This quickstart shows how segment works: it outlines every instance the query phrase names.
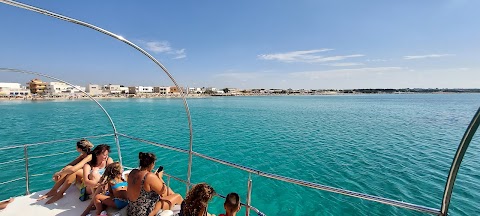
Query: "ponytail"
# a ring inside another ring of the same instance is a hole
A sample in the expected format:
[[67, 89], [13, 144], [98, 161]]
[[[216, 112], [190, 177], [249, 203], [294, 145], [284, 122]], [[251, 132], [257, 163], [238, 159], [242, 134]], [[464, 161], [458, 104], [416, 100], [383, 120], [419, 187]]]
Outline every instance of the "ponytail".
[[147, 153], [139, 152], [139, 158], [140, 168], [145, 168], [149, 166], [156, 161], [156, 156], [152, 153]]

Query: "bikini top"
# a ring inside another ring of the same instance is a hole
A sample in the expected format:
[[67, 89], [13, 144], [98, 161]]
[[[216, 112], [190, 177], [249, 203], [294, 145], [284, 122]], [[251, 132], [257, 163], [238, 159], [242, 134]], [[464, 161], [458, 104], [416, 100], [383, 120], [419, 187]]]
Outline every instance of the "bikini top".
[[103, 169], [98, 169], [98, 173], [101, 175], [103, 175], [105, 171], [105, 168], [101, 168]]
[[[105, 171], [105, 168], [100, 168], [102, 169], [99, 169], [96, 171], [100, 174], [98, 175], [103, 175]], [[93, 168], [91, 171], [90, 169], [90, 175], [93, 171], [94, 172]]]
[[128, 183], [126, 182], [120, 182], [118, 183], [117, 183], [111, 186], [112, 189], [114, 190], [120, 187], [128, 186]]

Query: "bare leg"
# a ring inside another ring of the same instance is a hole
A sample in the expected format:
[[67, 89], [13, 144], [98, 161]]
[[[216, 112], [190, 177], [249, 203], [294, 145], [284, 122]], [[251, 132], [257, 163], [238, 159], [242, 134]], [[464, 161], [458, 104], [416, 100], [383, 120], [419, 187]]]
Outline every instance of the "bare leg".
[[76, 178], [76, 183], [80, 183], [81, 185], [83, 178], [83, 171], [81, 168], [79, 171], [75, 172]]
[[13, 203], [14, 198], [11, 198], [8, 200], [0, 203], [0, 210], [3, 209], [5, 209], [9, 203], [10, 204], [12, 201]]
[[183, 199], [179, 194], [174, 194], [164, 197], [162, 197], [160, 201], [155, 204], [155, 208], [152, 211], [149, 216], [153, 216], [157, 214], [161, 209], [164, 210], [170, 210], [172, 209], [174, 205], [178, 204], [179, 205], [182, 203]]
[[[51, 199], [46, 202], [46, 204], [50, 204], [59, 200], [62, 198], [63, 198], [63, 194], [71, 185], [71, 184], [75, 182], [76, 178], [76, 173], [74, 174], [69, 175], [65, 178], [65, 181], [61, 188], [60, 189]], [[81, 172], [81, 170], [80, 170], [76, 172]]]
[[113, 201], [112, 197], [101, 194], [97, 194], [94, 198], [94, 202], [96, 209], [96, 215], [100, 215], [103, 210], [104, 210], [104, 206], [116, 207], [114, 200]]
[[60, 187], [65, 182], [66, 178], [62, 178], [61, 180], [57, 181], [51, 190], [49, 191], [44, 195], [37, 199], [37, 201], [39, 201], [55, 195], [57, 194], [58, 187], [59, 189]]
[[90, 201], [90, 202], [87, 207], [81, 215], [81, 216], [85, 216], [90, 213], [90, 212], [94, 207], [94, 200]]
[[[85, 216], [90, 213], [91, 210], [95, 208], [95, 199], [92, 199], [87, 207], [81, 215], [81, 216]], [[103, 191], [103, 190], [100, 186], [94, 193], [93, 197], [95, 197]]]
[[156, 175], [161, 181], [164, 185], [164, 187], [167, 189], [162, 191], [164, 192], [160, 195], [163, 197], [174, 194], [174, 191], [169, 187], [167, 187], [167, 186], [163, 180], [163, 171], [156, 173]]
[[165, 184], [166, 190], [164, 193], [163, 195], [162, 193], [162, 197], [165, 197], [170, 195], [175, 194], [173, 190], [169, 187], [166, 185]]

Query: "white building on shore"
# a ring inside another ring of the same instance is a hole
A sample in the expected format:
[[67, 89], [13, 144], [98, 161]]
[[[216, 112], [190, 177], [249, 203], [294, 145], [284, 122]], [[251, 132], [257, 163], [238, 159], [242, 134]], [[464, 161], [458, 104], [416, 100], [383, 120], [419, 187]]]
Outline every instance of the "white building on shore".
[[85, 91], [85, 87], [77, 86], [72, 87], [72, 86], [65, 84], [67, 83], [59, 82], [51, 82], [47, 84], [45, 91], [46, 94], [53, 95], [72, 94], [80, 93], [81, 91]]
[[164, 95], [168, 94], [170, 91], [170, 87], [167, 87], [161, 86], [159, 87], [154, 87], [154, 93], [156, 93]]
[[117, 85], [109, 84], [108, 85], [104, 85], [103, 88], [103, 92], [109, 94], [118, 94], [122, 93], [121, 85]]
[[152, 93], [154, 92], [154, 88], [150, 86], [138, 86], [137, 89], [137, 93]]
[[26, 96], [30, 95], [30, 90], [25, 87], [22, 87], [20, 83], [0, 83], [0, 96]]
[[129, 92], [129, 87], [120, 86], [120, 93], [123, 94], [128, 94]]
[[187, 94], [202, 94], [204, 91], [204, 89], [197, 87], [190, 87], [187, 89], [187, 91], [188, 89]]
[[90, 94], [91, 95], [100, 95], [104, 94], [103, 91], [103, 86], [102, 86], [95, 84], [88, 84], [86, 90], [86, 92]]

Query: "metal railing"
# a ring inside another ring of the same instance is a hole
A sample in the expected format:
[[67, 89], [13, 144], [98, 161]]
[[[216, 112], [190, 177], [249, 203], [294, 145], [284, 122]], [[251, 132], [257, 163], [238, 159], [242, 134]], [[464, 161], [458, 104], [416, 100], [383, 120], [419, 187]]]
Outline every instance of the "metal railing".
[[25, 144], [0, 147], [0, 151], [15, 149], [19, 149], [23, 148], [23, 154], [24, 152], [23, 158], [19, 159], [15, 159], [3, 162], [0, 163], [0, 165], [9, 164], [11, 163], [24, 161], [25, 167], [25, 176], [9, 180], [3, 181], [5, 182], [0, 182], [0, 185], [11, 183], [25, 179], [25, 193], [26, 195], [30, 194], [30, 177], [46, 175], [47, 174], [53, 174], [48, 172], [44, 173], [34, 174], [30, 174], [29, 169], [29, 160], [32, 159], [43, 158], [52, 156], [61, 155], [72, 153], [77, 151], [68, 151], [37, 156], [29, 157], [28, 151], [29, 147], [50, 144], [57, 144], [69, 141], [76, 141], [85, 138], [91, 139], [94, 138], [100, 138], [105, 137], [114, 136], [114, 134], [104, 134], [100, 135], [89, 136], [78, 138], [72, 138], [56, 140], [48, 141], [33, 143]]
[[[400, 201], [385, 198], [357, 192], [337, 188], [297, 179], [261, 171], [256, 169], [212, 157], [196, 152], [187, 150], [180, 148], [128, 135], [119, 132], [116, 136], [125, 138], [165, 149], [188, 154], [214, 162], [244, 171], [249, 173], [249, 177], [247, 181], [247, 190], [246, 203], [240, 204], [246, 208], [246, 216], [250, 215], [250, 210], [254, 211], [259, 215], [266, 215], [251, 205], [251, 194], [253, 189], [251, 176], [252, 174], [271, 179], [303, 186], [319, 190], [327, 191], [348, 196], [354, 197], [403, 208], [436, 215], [445, 215], [441, 210], [433, 208]], [[1, 162], [0, 165], [24, 161], [25, 163], [25, 176], [0, 182], [0, 186], [6, 184], [22, 180], [25, 180], [26, 194], [30, 194], [30, 184], [29, 186], [30, 177], [51, 174], [51, 173], [29, 174], [29, 159], [40, 158], [66, 154], [74, 152], [75, 151], [69, 151], [37, 156], [29, 157], [28, 152], [29, 147], [78, 140], [82, 138], [89, 138], [87, 139], [115, 136], [115, 134], [103, 134], [101, 135], [89, 136], [33, 143], [1, 147], [0, 151], [23, 148], [24, 154], [24, 158]], [[480, 123], [480, 109], [479, 109], [467, 130], [462, 141], [458, 151], [464, 151], [470, 142], [474, 132]], [[188, 188], [193, 184], [187, 180], [165, 173], [169, 187], [171, 179], [184, 183]], [[458, 163], [464, 155], [461, 155], [454, 158], [454, 163]], [[219, 197], [224, 198], [226, 197], [218, 193]], [[458, 172], [458, 169], [454, 173]], [[449, 195], [451, 196], [451, 191]]]
[[[19, 149], [23, 148], [24, 155], [22, 159], [15, 159], [3, 162], [0, 162], [0, 165], [8, 164], [16, 162], [20, 162], [24, 161], [25, 167], [25, 175], [26, 176], [8, 180], [0, 183], [2, 185], [11, 183], [22, 180], [25, 180], [25, 194], [28, 195], [30, 194], [30, 177], [34, 177], [46, 175], [53, 173], [48, 172], [36, 174], [30, 174], [30, 165], [29, 160], [32, 159], [42, 158], [66, 154], [75, 152], [77, 151], [68, 151], [49, 154], [36, 156], [29, 156], [28, 151], [29, 147], [44, 145], [49, 144], [58, 144], [63, 143], [69, 141], [76, 141], [85, 138], [89, 139], [106, 137], [115, 136], [115, 134], [103, 134], [100, 135], [81, 137], [48, 141], [33, 143], [1, 147], [0, 150], [1, 151], [13, 149]], [[189, 153], [189, 151], [166, 145], [162, 144], [158, 144], [154, 142], [130, 136], [123, 134], [117, 134], [117, 136], [121, 136], [129, 139], [134, 140], [154, 146], [177, 151], [184, 153]], [[251, 187], [251, 180], [249, 176], [247, 203], [240, 203], [247, 208], [247, 213], [249, 209], [253, 210], [259, 215], [266, 215], [253, 206], [250, 205]], [[163, 173], [167, 178], [167, 184], [170, 188], [170, 183], [171, 179], [172, 179], [185, 184], [188, 188], [194, 184], [180, 178], [167, 173]], [[216, 195], [222, 198], [225, 198], [225, 196], [220, 194]], [[132, 167], [123, 166], [128, 169], [133, 169]]]
[[[247, 188], [247, 199], [246, 197], [247, 202], [245, 203], [241, 202], [240, 205], [245, 207], [247, 209], [246, 214], [248, 216], [250, 215], [249, 211], [250, 209], [254, 211], [260, 216], [265, 216], [266, 214], [260, 211], [260, 210], [253, 206], [251, 206], [251, 201], [252, 183], [251, 176], [249, 175], [248, 183]], [[173, 179], [188, 186], [193, 186], [194, 184], [190, 182], [190, 183], [180, 178], [174, 176], [165, 172], [164, 173], [163, 175], [167, 177], [167, 186], [170, 187], [170, 180]], [[217, 196], [224, 199], [227, 197], [217, 192], [216, 195]], [[123, 166], [123, 167], [131, 170], [136, 168], [125, 166]]]
[[[258, 210], [250, 205], [251, 201], [252, 184], [251, 175], [252, 174], [267, 178], [281, 181], [315, 189], [358, 198], [403, 208], [436, 215], [441, 215], [440, 210], [433, 208], [395, 200], [371, 195], [352, 191], [333, 187], [311, 182], [279, 175], [262, 171], [252, 168], [227, 161], [212, 157], [197, 152], [191, 151], [191, 155], [217, 163], [248, 172], [250, 174], [247, 183], [247, 203], [243, 205], [247, 208], [246, 215], [249, 216], [249, 209]], [[120, 133], [118, 135], [122, 137], [170, 150], [190, 154], [189, 151], [179, 148], [164, 144], [158, 143], [154, 141], [147, 140], [124, 134]], [[187, 181], [175, 178], [176, 180], [191, 185]], [[255, 211], [259, 215], [264, 213]]]
[[[91, 24], [29, 5], [10, 0], [0, 0], [0, 3], [6, 4], [56, 18], [65, 21], [89, 28], [114, 38], [132, 47], [150, 59], [161, 68], [174, 84], [180, 91], [182, 100], [186, 111], [189, 129], [189, 149], [187, 150], [134, 137], [118, 133], [113, 122], [108, 113], [98, 102], [83, 91], [91, 100], [95, 101], [108, 117], [113, 128], [120, 161], [122, 161], [118, 136], [121, 136], [164, 148], [188, 154], [189, 160], [187, 174], [186, 186], [188, 191], [191, 181], [192, 157], [195, 156], [208, 160], [235, 168], [260, 176], [285, 182], [291, 183], [316, 189], [354, 197], [417, 211], [444, 216], [448, 214], [448, 209], [455, 180], [465, 153], [474, 134], [480, 124], [480, 108], [473, 118], [462, 139], [452, 163], [445, 188], [441, 209], [439, 210], [432, 208], [394, 200], [328, 186], [265, 172], [219, 159], [198, 153], [193, 151], [193, 131], [189, 108], [183, 91], [169, 72], [160, 62], [147, 52], [135, 44], [121, 36]], [[25, 177], [15, 179], [0, 183], [0, 185], [24, 179], [26, 180], [26, 193], [29, 194], [28, 144], [18, 146], [12, 146], [0, 148], [2, 150], [24, 147]], [[250, 204], [252, 185], [251, 176], [249, 176], [247, 194], [247, 204], [243, 204], [247, 207], [246, 215], [248, 216], [250, 209], [256, 210]], [[2, 68], [8, 71], [41, 75], [70, 85], [76, 87], [66, 82], [50, 76], [32, 72]], [[168, 183], [170, 178], [179, 179], [172, 176], [168, 176]], [[39, 145], [39, 143], [29, 145]], [[257, 213], [264, 214], [258, 211]]]

